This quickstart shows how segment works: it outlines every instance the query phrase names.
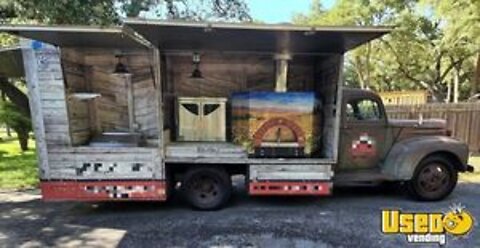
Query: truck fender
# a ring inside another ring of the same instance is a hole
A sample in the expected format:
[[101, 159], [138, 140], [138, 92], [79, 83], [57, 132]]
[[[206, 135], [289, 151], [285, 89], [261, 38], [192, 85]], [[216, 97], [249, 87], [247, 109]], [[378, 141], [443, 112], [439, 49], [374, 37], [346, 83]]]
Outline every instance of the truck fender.
[[467, 171], [468, 150], [468, 146], [464, 143], [458, 140], [444, 136], [424, 136], [422, 137], [414, 137], [406, 139], [394, 144], [381, 166], [383, 175], [384, 174], [395, 180], [410, 180], [413, 176], [414, 171], [421, 160], [432, 154], [436, 154], [441, 153], [450, 158], [455, 160], [455, 166], [460, 171]]

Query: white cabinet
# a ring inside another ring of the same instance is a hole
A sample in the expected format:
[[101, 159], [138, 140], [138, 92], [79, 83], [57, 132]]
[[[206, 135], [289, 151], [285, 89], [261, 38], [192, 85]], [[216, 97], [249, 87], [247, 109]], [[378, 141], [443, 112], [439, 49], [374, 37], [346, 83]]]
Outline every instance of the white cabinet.
[[179, 141], [226, 141], [226, 98], [198, 97], [179, 97], [177, 101], [177, 120], [178, 124], [177, 139]]

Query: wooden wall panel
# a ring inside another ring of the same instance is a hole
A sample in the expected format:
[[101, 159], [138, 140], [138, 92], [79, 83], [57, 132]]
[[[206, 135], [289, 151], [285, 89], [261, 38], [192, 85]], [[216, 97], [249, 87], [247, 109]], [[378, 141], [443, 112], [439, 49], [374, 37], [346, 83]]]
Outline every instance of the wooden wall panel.
[[[77, 50], [65, 48], [66, 49], [62, 49], [62, 64], [65, 81], [67, 96], [72, 94], [89, 92], [89, 83], [86, 78], [87, 69], [84, 64], [84, 55]], [[79, 100], [71, 97], [67, 97], [68, 114], [64, 113], [68, 118], [70, 129], [71, 140], [73, 146], [86, 144], [89, 140], [92, 134], [92, 131], [90, 123], [90, 116], [89, 107], [92, 101], [88, 100]]]
[[[89, 50], [84, 52], [85, 56], [84, 61], [85, 65], [91, 67], [91, 72], [92, 90], [101, 94], [101, 97], [96, 100], [96, 117], [98, 124], [98, 132], [115, 131], [128, 131], [129, 126], [128, 111], [127, 84], [112, 74], [118, 61], [113, 50]], [[145, 135], [148, 139], [158, 137], [158, 130], [156, 106], [155, 89], [152, 67], [151, 55], [146, 51], [129, 51], [123, 53], [122, 63], [126, 65], [129, 71], [132, 75], [134, 102], [134, 108], [135, 122], [138, 127], [138, 131]]]
[[[164, 58], [166, 66], [166, 74], [165, 72], [166, 84], [164, 94], [164, 110], [165, 114], [164, 118], [165, 126], [171, 129], [171, 133], [176, 133], [175, 128], [175, 98], [180, 97], [229, 97], [233, 92], [250, 91], [273, 91], [275, 88], [275, 62], [272, 55], [250, 55], [213, 53], [201, 55], [200, 69], [203, 79], [195, 79], [190, 77], [193, 69], [192, 60], [192, 56], [184, 55], [169, 55]], [[287, 86], [289, 91], [300, 91], [313, 90], [315, 79], [315, 58], [302, 56], [292, 58], [289, 63], [288, 78], [288, 82]], [[231, 125], [228, 121], [226, 125]]]
[[50, 149], [48, 155], [51, 179], [95, 180], [102, 179], [164, 179], [164, 172], [162, 168], [157, 166], [160, 162], [159, 149], [135, 147], [137, 148], [109, 148], [87, 147], [73, 147], [71, 148], [58, 148]]
[[70, 137], [66, 101], [67, 96], [64, 83], [65, 76], [63, 72], [61, 61], [61, 57], [59, 49], [45, 44], [40, 49], [34, 50], [35, 57], [30, 59], [32, 63], [37, 63], [36, 70], [37, 78], [29, 81], [37, 81], [35, 82], [28, 82], [38, 84], [39, 96], [39, 102], [33, 104], [40, 105], [41, 116], [44, 125], [45, 137], [44, 139], [48, 147], [51, 146], [66, 146], [71, 145], [72, 141]]

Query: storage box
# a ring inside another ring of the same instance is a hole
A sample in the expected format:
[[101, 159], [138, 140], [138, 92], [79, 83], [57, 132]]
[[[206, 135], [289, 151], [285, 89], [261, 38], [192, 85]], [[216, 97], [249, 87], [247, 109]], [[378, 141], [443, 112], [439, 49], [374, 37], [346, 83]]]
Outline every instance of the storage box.
[[226, 119], [225, 115], [226, 109], [225, 105], [227, 100], [226, 98], [196, 97], [179, 97], [177, 103], [177, 112], [178, 124], [177, 141], [226, 141]]
[[320, 105], [313, 92], [246, 92], [233, 94], [231, 98], [232, 106], [232, 135], [234, 143], [240, 144], [247, 148], [251, 156], [260, 157], [298, 157], [311, 156], [316, 151], [319, 146], [321, 125], [320, 120], [319, 109]]

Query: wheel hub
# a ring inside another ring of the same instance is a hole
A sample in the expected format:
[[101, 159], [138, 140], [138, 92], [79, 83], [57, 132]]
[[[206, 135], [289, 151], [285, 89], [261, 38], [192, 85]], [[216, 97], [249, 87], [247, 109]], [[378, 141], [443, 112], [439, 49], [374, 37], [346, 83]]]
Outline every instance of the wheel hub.
[[443, 165], [437, 164], [431, 164], [424, 167], [419, 175], [419, 183], [423, 190], [427, 192], [436, 192], [443, 189], [443, 188], [448, 186], [448, 174], [446, 170]]
[[208, 177], [202, 176], [204, 177], [198, 177], [192, 184], [192, 190], [194, 197], [201, 201], [205, 202], [214, 201], [217, 196], [219, 191], [218, 184], [214, 178]]

